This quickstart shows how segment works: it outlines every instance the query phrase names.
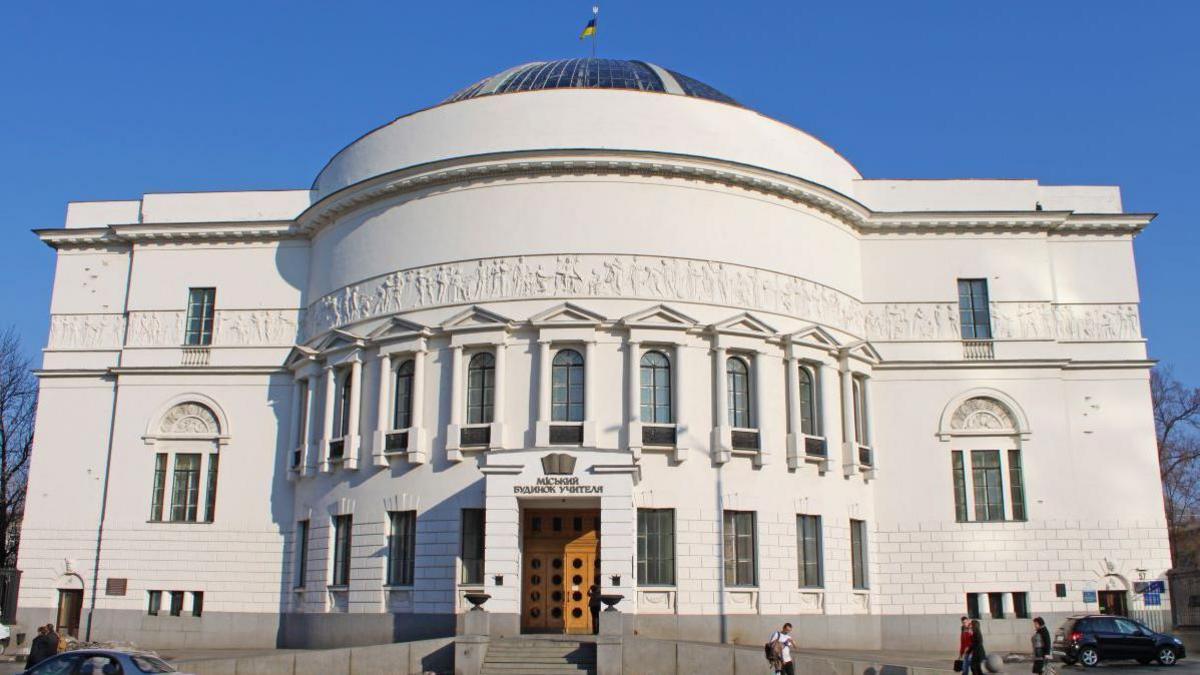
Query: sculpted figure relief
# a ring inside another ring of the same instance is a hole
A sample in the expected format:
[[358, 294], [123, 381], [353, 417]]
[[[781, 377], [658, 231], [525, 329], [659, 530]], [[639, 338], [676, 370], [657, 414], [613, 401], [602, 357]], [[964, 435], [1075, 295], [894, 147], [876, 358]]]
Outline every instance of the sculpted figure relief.
[[569, 255], [531, 256], [452, 263], [398, 271], [340, 289], [314, 302], [303, 325], [305, 338], [342, 325], [403, 310], [440, 305], [526, 297], [623, 297], [706, 302], [792, 314], [861, 334], [865, 315], [859, 302], [845, 294], [800, 278], [757, 269], [708, 261], [638, 256]]
[[218, 435], [220, 432], [216, 417], [208, 407], [196, 402], [189, 402], [179, 404], [173, 407], [165, 414], [160, 422], [159, 431], [165, 434], [202, 435]]
[[950, 425], [951, 429], [963, 431], [1013, 431], [1017, 428], [1008, 408], [994, 399], [985, 397], [975, 397], [964, 401], [957, 409], [951, 418]]
[[50, 349], [114, 349], [120, 347], [124, 330], [124, 317], [116, 314], [72, 314], [72, 315], [52, 315], [48, 343]]

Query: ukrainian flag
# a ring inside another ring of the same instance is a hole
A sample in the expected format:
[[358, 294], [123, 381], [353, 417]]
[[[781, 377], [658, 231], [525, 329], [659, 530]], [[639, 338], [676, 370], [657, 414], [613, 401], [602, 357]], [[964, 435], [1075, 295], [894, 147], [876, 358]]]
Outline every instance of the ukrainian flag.
[[592, 18], [587, 24], [581, 33], [579, 37], [580, 40], [590, 36], [594, 36], [596, 33], [596, 19]]

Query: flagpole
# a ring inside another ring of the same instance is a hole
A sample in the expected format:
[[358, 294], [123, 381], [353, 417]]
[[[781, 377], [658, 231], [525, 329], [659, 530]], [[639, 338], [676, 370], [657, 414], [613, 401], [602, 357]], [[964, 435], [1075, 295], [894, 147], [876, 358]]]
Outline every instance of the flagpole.
[[599, 7], [598, 4], [592, 6], [594, 18], [593, 22], [593, 27], [594, 31], [592, 37], [593, 41], [592, 46], [592, 59], [596, 59], [596, 54], [598, 38], [598, 19]]

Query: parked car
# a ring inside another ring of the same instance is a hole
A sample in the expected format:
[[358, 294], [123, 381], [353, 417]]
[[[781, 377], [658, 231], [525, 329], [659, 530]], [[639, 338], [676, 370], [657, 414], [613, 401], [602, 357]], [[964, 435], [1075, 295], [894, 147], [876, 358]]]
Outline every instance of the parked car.
[[1142, 664], [1158, 661], [1161, 665], [1171, 666], [1186, 655], [1182, 641], [1171, 635], [1154, 631], [1137, 621], [1125, 617], [1102, 615], [1079, 615], [1068, 618], [1055, 634], [1052, 652], [1066, 664], [1070, 665], [1078, 662], [1087, 667], [1094, 667], [1102, 661], [1123, 660], [1135, 660]]
[[177, 669], [154, 654], [130, 651], [101, 649], [83, 649], [63, 652], [41, 662], [21, 674], [24, 675], [134, 675], [168, 673], [182, 674]]

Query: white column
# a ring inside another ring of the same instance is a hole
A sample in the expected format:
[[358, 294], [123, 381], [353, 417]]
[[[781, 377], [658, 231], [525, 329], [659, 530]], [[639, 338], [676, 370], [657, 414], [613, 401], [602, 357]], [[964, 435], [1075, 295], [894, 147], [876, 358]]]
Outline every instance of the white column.
[[595, 377], [596, 370], [594, 365], [595, 353], [595, 340], [588, 340], [584, 346], [584, 421], [582, 427], [582, 446], [587, 447], [596, 447], [596, 424]]
[[[826, 452], [831, 461], [835, 456], [838, 449], [842, 447], [843, 440], [840, 395], [840, 385], [838, 372], [834, 364], [822, 363], [819, 368], [818, 389], [818, 395], [820, 399], [821, 432], [826, 442]], [[823, 468], [827, 469], [833, 464], [827, 463]]]
[[627, 419], [628, 443], [632, 454], [635, 459], [640, 458], [642, 446], [642, 422], [640, 418], [640, 363], [641, 353], [640, 342], [630, 339], [627, 343], [626, 365], [628, 378], [626, 409]]
[[551, 415], [551, 354], [552, 346], [550, 342], [545, 340], [539, 340], [538, 366], [537, 417], [535, 428], [535, 444], [540, 447], [549, 446], [549, 430]]
[[758, 351], [754, 354], [752, 378], [753, 394], [753, 416], [750, 422], [757, 431], [759, 440], [759, 449], [754, 458], [754, 463], [757, 467], [767, 463], [767, 458], [777, 440], [773, 435], [767, 433], [772, 427], [767, 409], [769, 398], [766, 389], [769, 380], [768, 373], [771, 364], [777, 362], [762, 352]]
[[840, 363], [840, 374], [842, 405], [843, 451], [843, 467], [846, 475], [850, 475], [857, 466], [857, 444], [854, 413], [853, 386], [853, 377], [849, 367], [848, 360], [843, 356]]
[[415, 464], [421, 464], [427, 461], [427, 448], [423, 414], [425, 389], [425, 369], [426, 353], [425, 349], [420, 349], [413, 354], [413, 369], [411, 419], [408, 443], [408, 460]]
[[319, 445], [315, 448], [312, 440], [315, 422], [317, 418], [318, 392], [319, 377], [317, 373], [312, 373], [307, 378], [308, 385], [307, 390], [307, 399], [305, 406], [304, 434], [301, 440], [304, 445], [303, 470], [306, 474], [311, 472], [316, 466], [318, 462], [317, 456], [320, 452]]
[[335, 372], [332, 366], [326, 365], [324, 373], [324, 401], [323, 420], [321, 442], [320, 469], [327, 472], [330, 470], [329, 455], [329, 446], [333, 431], [333, 419], [336, 383]]
[[500, 449], [504, 447], [504, 428], [506, 397], [505, 393], [507, 384], [506, 371], [506, 362], [507, 342], [501, 342], [495, 346], [495, 358], [493, 412], [493, 421], [491, 429], [489, 449]]
[[788, 421], [787, 448], [787, 466], [792, 469], [798, 468], [803, 461], [805, 440], [802, 430], [802, 421], [800, 407], [799, 382], [799, 361], [793, 356], [788, 356], [786, 360], [787, 417]]
[[293, 467], [294, 451], [298, 448], [301, 441], [299, 437], [301, 408], [301, 387], [298, 380], [293, 379], [293, 383], [290, 407], [287, 452], [286, 458], [289, 476], [293, 476], [292, 468], [298, 471], [302, 468], [303, 454], [301, 452], [301, 464]]
[[671, 367], [671, 399], [672, 421], [676, 427], [676, 445], [673, 459], [680, 462], [686, 459], [686, 447], [684, 443], [684, 435], [688, 427], [684, 422], [685, 418], [686, 390], [683, 382], [685, 346], [677, 342], [673, 348]]
[[362, 363], [357, 359], [351, 362], [349, 375], [350, 381], [350, 395], [347, 425], [344, 442], [344, 468], [355, 469], [358, 465], [360, 430]]
[[463, 423], [464, 388], [463, 375], [463, 346], [454, 344], [451, 349], [450, 422], [447, 429], [446, 447], [448, 460], [457, 462], [462, 460], [462, 451], [460, 450], [461, 430]]
[[387, 466], [388, 462], [385, 456], [386, 436], [392, 425], [390, 404], [390, 387], [393, 380], [391, 368], [391, 358], [389, 354], [380, 354], [378, 358], [377, 414], [376, 427], [373, 440], [373, 465], [381, 467]]
[[731, 423], [728, 417], [727, 403], [727, 384], [725, 371], [726, 351], [724, 347], [714, 347], [713, 352], [713, 376], [714, 418], [711, 445], [714, 460], [719, 463], [728, 461], [731, 456]]

